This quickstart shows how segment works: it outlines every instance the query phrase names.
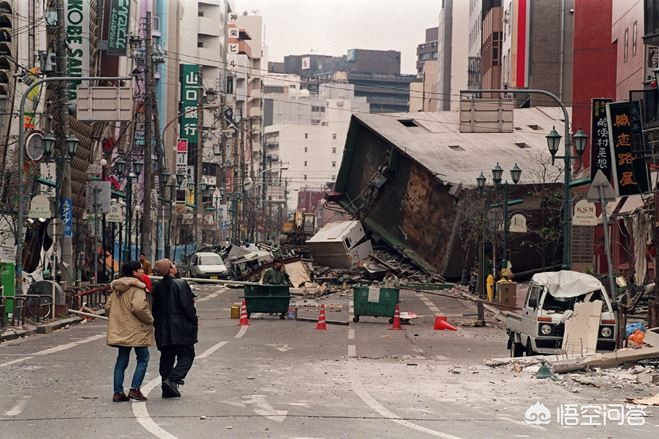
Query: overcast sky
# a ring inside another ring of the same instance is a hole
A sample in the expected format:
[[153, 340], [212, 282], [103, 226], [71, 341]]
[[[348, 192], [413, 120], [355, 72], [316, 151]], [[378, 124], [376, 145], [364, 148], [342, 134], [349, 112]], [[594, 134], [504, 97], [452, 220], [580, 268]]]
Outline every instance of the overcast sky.
[[401, 51], [401, 67], [402, 73], [416, 74], [416, 45], [425, 41], [425, 29], [437, 26], [440, 0], [235, 0], [236, 12], [248, 11], [251, 15], [255, 10], [262, 16], [265, 27], [265, 38], [270, 61], [283, 61], [283, 56], [310, 53], [339, 56], [346, 54], [347, 50], [353, 48], [388, 50], [388, 49]]

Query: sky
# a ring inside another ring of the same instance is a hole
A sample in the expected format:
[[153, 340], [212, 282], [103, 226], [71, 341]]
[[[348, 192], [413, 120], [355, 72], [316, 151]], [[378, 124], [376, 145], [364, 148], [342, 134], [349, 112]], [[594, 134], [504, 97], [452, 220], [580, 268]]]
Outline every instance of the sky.
[[283, 61], [284, 55], [296, 55], [309, 53], [338, 56], [343, 55], [351, 48], [388, 50], [397, 50], [401, 52], [401, 73], [416, 74], [416, 46], [425, 41], [425, 29], [437, 26], [440, 4], [440, 0], [234, 0], [237, 14], [247, 10], [251, 15], [255, 11], [262, 16], [265, 28], [265, 38], [269, 61]]

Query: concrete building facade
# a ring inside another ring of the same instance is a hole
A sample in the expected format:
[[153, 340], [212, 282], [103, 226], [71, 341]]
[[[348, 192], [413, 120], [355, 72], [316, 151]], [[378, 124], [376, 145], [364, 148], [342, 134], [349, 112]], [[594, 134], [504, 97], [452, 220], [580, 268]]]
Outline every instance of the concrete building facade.
[[423, 73], [423, 66], [428, 61], [437, 60], [438, 56], [438, 52], [437, 50], [438, 44], [437, 40], [438, 34], [438, 27], [433, 27], [425, 30], [425, 42], [421, 43], [417, 46], [417, 63], [416, 61], [417, 74], [420, 78]]
[[469, 2], [457, 0], [443, 0], [440, 8], [438, 32], [438, 52], [442, 54], [438, 59], [438, 97], [439, 101], [438, 110], [443, 111], [456, 111], [459, 107], [459, 90], [467, 89], [468, 79], [469, 27]]

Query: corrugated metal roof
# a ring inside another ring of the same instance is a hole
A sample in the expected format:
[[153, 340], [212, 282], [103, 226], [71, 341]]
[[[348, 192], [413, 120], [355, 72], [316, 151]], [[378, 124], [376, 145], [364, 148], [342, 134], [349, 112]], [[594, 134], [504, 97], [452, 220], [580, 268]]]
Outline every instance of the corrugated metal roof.
[[[561, 109], [554, 107], [535, 107], [514, 110], [514, 122], [515, 130], [511, 133], [459, 133], [459, 112], [434, 112], [367, 114], [354, 114], [356, 118], [415, 160], [427, 168], [441, 180], [453, 184], [460, 183], [466, 186], [476, 186], [476, 178], [482, 173], [490, 180], [492, 167], [498, 162], [505, 171], [504, 179], [510, 179], [509, 171], [516, 162], [522, 170], [521, 183], [543, 182], [538, 173], [545, 171], [546, 164], [551, 158], [545, 137], [554, 126], [562, 136], [564, 132], [564, 124]], [[559, 169], [549, 167], [550, 175], [545, 182], [558, 175]], [[563, 138], [558, 155], [564, 155], [564, 140]], [[407, 126], [400, 122], [412, 120], [416, 126]], [[556, 159], [556, 167], [562, 168], [563, 159]]]

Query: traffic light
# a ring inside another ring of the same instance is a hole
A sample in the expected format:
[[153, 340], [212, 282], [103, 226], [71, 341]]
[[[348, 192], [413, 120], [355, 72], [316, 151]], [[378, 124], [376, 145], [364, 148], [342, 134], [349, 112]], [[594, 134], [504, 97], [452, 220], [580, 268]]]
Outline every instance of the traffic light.
[[10, 1], [0, 1], [0, 99], [7, 99], [9, 95], [9, 79], [11, 75], [12, 68], [12, 64], [10, 60], [13, 60], [12, 45], [12, 31], [13, 13]]

